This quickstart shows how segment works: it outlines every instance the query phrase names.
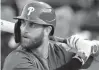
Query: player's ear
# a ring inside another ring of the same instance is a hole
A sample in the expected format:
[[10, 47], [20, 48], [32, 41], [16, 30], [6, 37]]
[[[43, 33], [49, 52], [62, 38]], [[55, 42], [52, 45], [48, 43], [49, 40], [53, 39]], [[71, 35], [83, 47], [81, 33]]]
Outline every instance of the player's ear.
[[47, 26], [47, 28], [46, 26], [44, 30], [45, 34], [45, 35], [49, 36], [50, 32], [51, 32], [52, 28], [51, 26]]

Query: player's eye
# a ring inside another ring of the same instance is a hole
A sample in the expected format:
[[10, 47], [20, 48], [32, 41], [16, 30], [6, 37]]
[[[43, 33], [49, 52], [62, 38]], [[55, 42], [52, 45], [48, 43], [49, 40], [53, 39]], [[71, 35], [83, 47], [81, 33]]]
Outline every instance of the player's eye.
[[30, 21], [29, 26], [33, 26], [33, 23], [31, 22]]
[[31, 22], [30, 24], [29, 22], [29, 26], [33, 28], [38, 28], [40, 25], [36, 23]]

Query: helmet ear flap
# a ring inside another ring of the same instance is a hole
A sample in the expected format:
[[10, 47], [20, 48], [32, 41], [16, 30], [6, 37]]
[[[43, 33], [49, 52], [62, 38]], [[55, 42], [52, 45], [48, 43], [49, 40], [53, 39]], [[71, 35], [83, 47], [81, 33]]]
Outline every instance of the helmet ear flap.
[[16, 23], [14, 28], [15, 40], [16, 43], [19, 43], [21, 39], [21, 33], [20, 28], [21, 24], [21, 20], [19, 19]]

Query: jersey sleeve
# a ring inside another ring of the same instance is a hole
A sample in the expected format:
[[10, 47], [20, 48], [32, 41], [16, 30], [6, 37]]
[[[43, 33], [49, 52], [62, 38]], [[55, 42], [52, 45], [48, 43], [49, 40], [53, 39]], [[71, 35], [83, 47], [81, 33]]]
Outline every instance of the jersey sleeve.
[[5, 60], [5, 61], [4, 65], [3, 70], [40, 70], [38, 69], [37, 69], [33, 63], [34, 62], [30, 62], [32, 61], [24, 54], [17, 52], [12, 52], [10, 55], [9, 54]]

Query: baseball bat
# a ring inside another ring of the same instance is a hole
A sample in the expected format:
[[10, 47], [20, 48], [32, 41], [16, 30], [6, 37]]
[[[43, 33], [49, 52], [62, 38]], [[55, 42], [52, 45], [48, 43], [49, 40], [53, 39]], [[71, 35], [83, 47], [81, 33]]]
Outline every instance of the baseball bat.
[[0, 30], [5, 32], [14, 33], [14, 27], [15, 23], [4, 20], [0, 19], [1, 29]]
[[[8, 21], [0, 19], [1, 29], [1, 31], [9, 32], [10, 33], [14, 33], [14, 29], [15, 23]], [[66, 39], [55, 36], [50, 36], [49, 39], [53, 41], [64, 43], [66, 43], [67, 45], [67, 40]]]

